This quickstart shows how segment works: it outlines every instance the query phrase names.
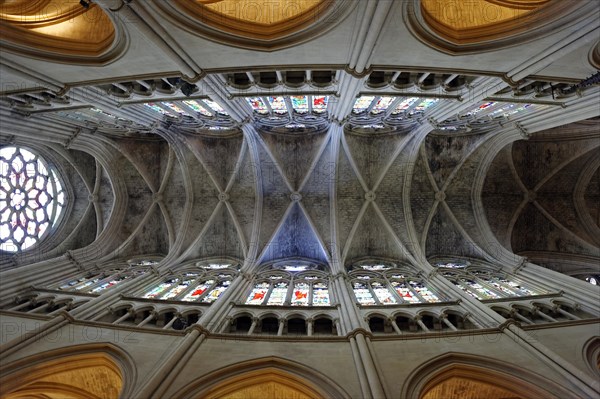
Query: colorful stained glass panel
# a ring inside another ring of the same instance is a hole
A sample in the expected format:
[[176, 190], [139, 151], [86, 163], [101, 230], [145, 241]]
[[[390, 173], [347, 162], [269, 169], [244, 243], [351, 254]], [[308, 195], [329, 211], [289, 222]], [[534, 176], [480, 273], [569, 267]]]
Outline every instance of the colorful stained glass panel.
[[306, 96], [291, 96], [291, 98], [292, 106], [295, 112], [300, 113], [304, 113], [308, 112], [308, 101]]
[[251, 97], [251, 98], [247, 98], [248, 103], [250, 104], [254, 111], [260, 114], [268, 114], [268, 108], [261, 97]]
[[293, 306], [307, 306], [309, 302], [309, 290], [310, 286], [306, 283], [296, 283], [294, 289], [292, 293], [291, 304]]
[[313, 99], [313, 103], [312, 108], [314, 113], [322, 113], [326, 111], [327, 109], [328, 100], [328, 96], [314, 96]]
[[355, 283], [353, 287], [354, 293], [359, 304], [364, 305], [375, 305], [376, 303], [369, 289], [365, 284]]
[[378, 114], [383, 112], [386, 111], [390, 104], [394, 101], [395, 97], [383, 96], [385, 97], [380, 97], [376, 104], [373, 108], [371, 112], [373, 113], [371, 114]]
[[329, 292], [325, 283], [315, 283], [313, 286], [313, 291], [312, 306], [329, 306], [330, 304]]
[[404, 302], [413, 303], [419, 303], [420, 299], [415, 295], [412, 292], [404, 282], [392, 282], [391, 284], [397, 292], [400, 295]]
[[274, 306], [279, 306], [284, 305], [287, 294], [288, 288], [288, 284], [285, 282], [280, 282], [275, 284], [267, 302], [267, 305]]
[[211, 303], [218, 299], [223, 293], [227, 289], [231, 282], [229, 281], [222, 281], [212, 290], [206, 295], [202, 301], [206, 303]]
[[387, 288], [383, 284], [376, 282], [372, 282], [372, 288], [374, 293], [381, 304], [386, 305], [396, 304], [397, 302], [396, 300]]
[[367, 110], [371, 104], [375, 97], [373, 96], [360, 96], [355, 102], [353, 109], [353, 113], [357, 113], [355, 114], [361, 113]]
[[205, 116], [211, 117], [210, 116], [214, 115], [196, 101], [194, 100], [185, 100], [182, 102], [191, 108], [195, 111]]
[[269, 289], [270, 285], [266, 283], [261, 283], [256, 285], [249, 295], [245, 303], [249, 305], [258, 305], [262, 304]]
[[275, 97], [268, 97], [269, 102], [271, 106], [272, 111], [275, 113], [279, 114], [283, 114], [287, 113], [287, 108], [283, 97], [279, 96]]
[[190, 292], [184, 296], [183, 301], [195, 301], [199, 300], [202, 295], [213, 285], [214, 281], [215, 280], [208, 280], [198, 285]]

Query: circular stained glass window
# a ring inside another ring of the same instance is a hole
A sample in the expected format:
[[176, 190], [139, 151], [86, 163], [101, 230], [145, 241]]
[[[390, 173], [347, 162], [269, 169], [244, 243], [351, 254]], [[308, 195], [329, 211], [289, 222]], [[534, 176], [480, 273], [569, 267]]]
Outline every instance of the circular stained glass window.
[[50, 168], [47, 162], [38, 155], [26, 149], [12, 146], [0, 148], [0, 250], [10, 252], [17, 252], [22, 251], [34, 245], [48, 233], [57, 222], [65, 204], [65, 192], [56, 172]]

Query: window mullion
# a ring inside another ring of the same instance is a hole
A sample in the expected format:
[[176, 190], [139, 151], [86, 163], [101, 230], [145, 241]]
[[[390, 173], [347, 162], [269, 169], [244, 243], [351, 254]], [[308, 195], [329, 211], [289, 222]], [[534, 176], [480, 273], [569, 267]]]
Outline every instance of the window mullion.
[[371, 285], [371, 283], [370, 281], [366, 283], [366, 284], [373, 298], [376, 303], [376, 305], [382, 305], [375, 293]]

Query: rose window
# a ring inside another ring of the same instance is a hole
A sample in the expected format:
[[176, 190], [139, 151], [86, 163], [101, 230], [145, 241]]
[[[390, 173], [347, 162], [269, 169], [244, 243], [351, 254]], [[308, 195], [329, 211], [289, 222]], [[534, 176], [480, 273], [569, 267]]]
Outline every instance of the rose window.
[[16, 147], [5, 147], [0, 149], [0, 250], [10, 252], [16, 252], [25, 250], [35, 244], [56, 225], [65, 204], [65, 192], [56, 172], [52, 170], [44, 159], [28, 150]]

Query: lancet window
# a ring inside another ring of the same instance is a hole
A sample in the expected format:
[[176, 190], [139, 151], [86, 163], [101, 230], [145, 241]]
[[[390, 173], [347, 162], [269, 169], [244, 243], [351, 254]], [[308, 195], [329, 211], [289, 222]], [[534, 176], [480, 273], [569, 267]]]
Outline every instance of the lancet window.
[[146, 288], [139, 296], [146, 299], [169, 300], [192, 302], [211, 303], [217, 300], [228, 288], [238, 273], [236, 265], [229, 263], [210, 263], [197, 265], [192, 268], [162, 278], [160, 282]]
[[58, 290], [78, 292], [86, 293], [99, 294], [108, 289], [118, 285], [125, 281], [145, 273], [145, 269], [139, 268], [133, 270], [129, 268], [124, 268], [122, 269], [115, 269], [87, 274], [61, 283], [56, 287]]
[[544, 293], [540, 291], [523, 285], [511, 276], [505, 273], [497, 272], [489, 269], [484, 266], [466, 266], [464, 269], [448, 267], [442, 263], [439, 267], [442, 275], [448, 279], [458, 287], [470, 295], [480, 300], [495, 299], [509, 297], [517, 297], [538, 295]]
[[328, 274], [322, 268], [315, 265], [287, 264], [265, 267], [257, 274], [251, 290], [245, 300], [245, 304], [250, 305], [285, 306], [329, 306], [331, 302]]
[[422, 113], [428, 108], [436, 104], [440, 100], [433, 98], [404, 97], [384, 96], [360, 96], [355, 101], [352, 111], [354, 115], [368, 114], [373, 115], [377, 115], [381, 114], [397, 116], [401, 114], [408, 116], [418, 113]]
[[428, 287], [424, 281], [411, 269], [407, 267], [399, 267], [394, 264], [382, 262], [362, 262], [353, 266], [349, 274], [352, 289], [359, 304], [364, 306], [433, 303], [442, 301], [441, 296]]
[[245, 98], [256, 114], [263, 115], [273, 114], [276, 115], [284, 115], [290, 113], [301, 115], [310, 114], [321, 114], [327, 111], [328, 96], [299, 95], [301, 96], [278, 96], [256, 97]]

